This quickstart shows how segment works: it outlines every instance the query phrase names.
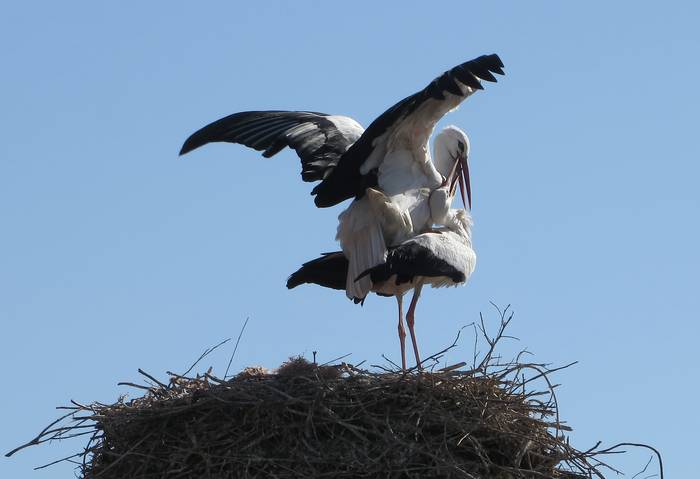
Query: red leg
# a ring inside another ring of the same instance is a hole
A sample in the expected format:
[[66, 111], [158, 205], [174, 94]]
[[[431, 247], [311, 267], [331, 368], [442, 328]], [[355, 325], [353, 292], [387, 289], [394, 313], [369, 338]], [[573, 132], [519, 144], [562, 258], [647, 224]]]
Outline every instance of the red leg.
[[411, 337], [417, 365], [418, 369], [422, 369], [420, 357], [416, 338], [414, 328], [414, 318], [415, 310], [418, 300], [420, 296], [423, 284], [420, 282], [415, 286], [412, 299], [407, 313], [406, 320]]
[[403, 295], [399, 293], [396, 297], [398, 304], [398, 313], [399, 317], [398, 322], [398, 333], [400, 342], [401, 350], [402, 369], [406, 370], [405, 340], [406, 335], [403, 323], [403, 307], [402, 305]]

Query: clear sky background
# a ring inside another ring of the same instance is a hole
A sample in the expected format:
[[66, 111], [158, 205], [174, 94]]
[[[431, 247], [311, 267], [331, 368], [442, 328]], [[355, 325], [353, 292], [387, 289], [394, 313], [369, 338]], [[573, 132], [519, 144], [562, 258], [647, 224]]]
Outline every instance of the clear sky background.
[[[3, 453], [31, 437], [58, 414], [53, 408], [73, 400], [110, 402], [129, 390], [115, 383], [138, 379], [138, 366], [156, 375], [187, 368], [205, 348], [238, 333], [246, 317], [251, 318], [232, 367], [276, 366], [291, 355], [317, 353], [322, 362], [351, 352], [350, 361], [382, 362], [382, 353], [398, 361], [394, 300], [372, 296], [361, 309], [341, 293], [309, 286], [286, 291], [285, 280], [302, 262], [337, 247], [334, 238], [339, 208], [316, 210], [293, 151], [265, 161], [254, 151], [235, 145], [211, 145], [179, 159], [177, 153], [184, 139], [197, 128], [232, 112], [253, 109], [306, 109], [353, 116], [365, 126], [388, 106], [423, 87], [442, 71], [481, 54], [497, 52], [505, 64], [506, 76], [471, 98], [442, 122], [460, 125], [471, 136], [477, 269], [466, 288], [425, 291], [417, 313], [417, 332], [426, 355], [449, 344], [459, 327], [484, 316], [493, 329], [499, 321], [490, 303], [512, 306], [516, 315], [510, 331], [521, 342], [504, 346], [505, 354], [526, 346], [539, 362], [580, 363], [557, 375], [562, 418], [575, 428], [570, 440], [580, 448], [623, 441], [648, 442], [663, 451], [668, 477], [690, 477], [697, 473], [698, 379], [699, 158], [698, 125], [700, 62], [699, 8], [692, 2], [432, 2], [161, 2], [9, 2], [1, 8], [0, 143], [0, 363], [4, 368], [0, 399], [0, 449]], [[73, 477], [71, 464], [34, 472], [31, 468], [77, 451], [83, 442], [33, 447], [10, 459], [0, 458], [0, 476], [10, 478]], [[650, 458], [646, 451], [615, 460], [632, 476]], [[205, 360], [223, 374], [232, 345]], [[449, 362], [472, 358], [471, 339], [465, 339]]]

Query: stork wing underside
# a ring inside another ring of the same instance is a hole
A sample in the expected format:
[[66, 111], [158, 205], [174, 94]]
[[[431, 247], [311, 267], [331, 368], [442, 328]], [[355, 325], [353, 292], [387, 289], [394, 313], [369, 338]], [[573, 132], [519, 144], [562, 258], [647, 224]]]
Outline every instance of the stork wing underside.
[[307, 181], [316, 181], [324, 179], [337, 164], [344, 152], [361, 136], [363, 129], [356, 121], [348, 117], [303, 111], [248, 111], [233, 114], [216, 121], [200, 129], [188, 138], [180, 151], [182, 155], [210, 142], [223, 142], [238, 143], [263, 152], [263, 157], [271, 157], [286, 147], [294, 149], [300, 158], [302, 165], [302, 180]]
[[480, 80], [496, 82], [494, 73], [503, 75], [503, 64], [497, 54], [482, 56], [459, 65], [447, 71], [435, 79], [424, 89], [402, 100], [390, 108], [372, 122], [362, 135], [346, 152], [333, 170], [312, 192], [316, 197], [316, 206], [329, 206], [355, 196], [363, 182], [363, 176], [373, 169], [378, 167], [387, 153], [390, 139], [394, 142], [403, 140], [414, 145], [426, 145], [429, 137], [437, 121], [448, 112], [456, 107], [476, 90], [483, 89]]

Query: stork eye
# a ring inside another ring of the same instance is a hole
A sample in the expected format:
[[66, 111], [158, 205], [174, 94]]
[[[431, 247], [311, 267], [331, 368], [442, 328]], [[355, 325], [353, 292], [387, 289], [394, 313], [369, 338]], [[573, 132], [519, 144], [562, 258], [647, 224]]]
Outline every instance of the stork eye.
[[458, 148], [460, 152], [464, 152], [464, 148], [465, 146], [463, 142], [462, 141], [458, 141]]

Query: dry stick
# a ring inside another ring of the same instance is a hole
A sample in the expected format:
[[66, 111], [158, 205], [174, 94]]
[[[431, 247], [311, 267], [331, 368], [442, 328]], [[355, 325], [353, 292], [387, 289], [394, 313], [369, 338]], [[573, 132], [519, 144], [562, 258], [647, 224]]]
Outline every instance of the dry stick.
[[372, 367], [376, 367], [383, 370], [387, 372], [394, 372], [397, 370], [401, 370], [402, 368], [397, 364], [390, 359], [384, 354], [382, 354], [381, 357], [392, 365], [396, 369], [392, 370], [378, 365], [372, 365]]
[[648, 460], [643, 469], [634, 475], [631, 479], [636, 479], [637, 477], [645, 472], [653, 459], [653, 456], [650, 456], [649, 460]]
[[453, 371], [462, 367], [466, 366], [468, 364], [467, 363], [463, 361], [458, 363], [445, 367], [438, 370], [438, 372], [443, 373], [445, 373]]
[[[505, 330], [515, 315], [511, 312], [510, 316], [506, 319], [506, 315], [510, 306], [509, 304], [502, 312], [494, 303], [490, 303], [494, 306], [501, 316], [501, 323], [494, 339], [488, 336], [483, 318], [480, 313], [480, 320], [479, 329], [489, 345], [489, 349], [482, 359], [482, 360], [476, 370], [482, 370], [483, 367], [488, 365], [492, 360], [496, 345], [502, 338], [507, 337], [503, 335]], [[509, 336], [506, 338], [517, 339]]]
[[154, 382], [164, 389], [168, 389], [168, 386], [161, 382], [151, 375], [147, 373], [140, 368], [138, 368], [138, 372]]
[[218, 384], [222, 384], [226, 381], [225, 380], [217, 377], [207, 372], [207, 373], [204, 374], [204, 377]]
[[186, 372], [180, 376], [185, 377], [202, 359], [219, 347], [228, 342], [232, 338], [227, 338], [219, 343], [213, 347], [205, 350], [202, 354], [190, 367]]
[[[578, 361], [574, 361], [563, 366], [551, 369], [547, 369], [543, 372], [541, 372], [533, 377], [529, 378], [522, 383], [523, 386], [531, 382], [544, 376], [570, 367], [574, 365], [578, 364]], [[532, 366], [542, 367], [546, 367], [546, 365], [539, 364]], [[556, 384], [553, 388], [557, 386]]]
[[90, 407], [79, 403], [76, 401], [72, 399], [69, 401], [76, 406], [81, 409], [90, 409]]
[[238, 348], [240, 340], [249, 320], [249, 317], [247, 317], [240, 331], [234, 347], [234, 349], [228, 363], [224, 376], [224, 380], [226, 380], [231, 365]]
[[71, 416], [73, 414], [72, 412], [62, 416], [51, 423], [46, 427], [33, 439], [25, 444], [18, 447], [9, 452], [5, 454], [6, 458], [11, 456], [20, 450], [33, 445], [38, 445], [45, 441], [43, 438], [52, 427], [60, 422], [65, 419]]
[[61, 462], [68, 461], [73, 458], [76, 457], [80, 456], [84, 453], [80, 452], [82, 453], [77, 453], [51, 462], [47, 464], [40, 466], [34, 468], [34, 470], [38, 470], [43, 469]]
[[352, 355], [352, 353], [348, 353], [346, 354], [341, 356], [326, 362], [320, 365], [319, 367], [323, 367], [335, 362], [346, 358]]
[[[56, 428], [46, 431], [46, 435], [50, 434], [54, 434], [56, 433], [61, 434], [66, 432], [69, 430], [79, 429], [94, 428], [94, 425], [90, 424], [86, 425], [81, 424], [84, 422], [92, 418], [83, 418], [80, 420], [78, 420], [78, 423], [72, 426], [68, 426]], [[78, 419], [74, 418], [74, 421]]]
[[127, 386], [144, 390], [149, 391], [147, 392], [155, 393], [156, 391], [153, 387], [149, 386], [140, 385], [135, 383], [129, 382], [118, 382], [117, 385], [120, 386]]
[[473, 356], [472, 369], [476, 370], [476, 363], [478, 356], [478, 340], [479, 336], [477, 326], [476, 328], [476, 323], [473, 322], [468, 325], [464, 327], [468, 327], [470, 326], [474, 329], [474, 333]]
[[168, 370], [166, 370], [166, 374], [167, 374], [173, 378], [189, 381], [193, 380], [193, 378], [187, 377], [173, 372]]
[[609, 454], [619, 452], [626, 452], [624, 451], [615, 451], [613, 450], [623, 446], [628, 446], [645, 448], [651, 450], [657, 457], [659, 463], [660, 479], [664, 479], [663, 464], [661, 453], [655, 448], [649, 445], [640, 443], [633, 443], [623, 442], [599, 451], [597, 452], [600, 454]]
[[[422, 360], [423, 363], [430, 361], [434, 361], [434, 365], [438, 364], [440, 359], [444, 354], [457, 346], [462, 331], [466, 326], [462, 326], [458, 331], [455, 338], [452, 343], [452, 344], [440, 351]], [[405, 371], [409, 373], [419, 368], [419, 366], [417, 365]]]

